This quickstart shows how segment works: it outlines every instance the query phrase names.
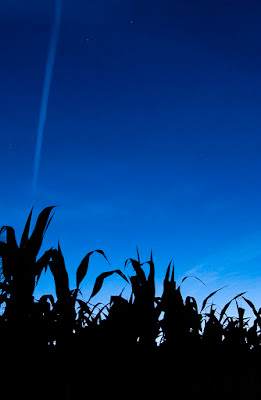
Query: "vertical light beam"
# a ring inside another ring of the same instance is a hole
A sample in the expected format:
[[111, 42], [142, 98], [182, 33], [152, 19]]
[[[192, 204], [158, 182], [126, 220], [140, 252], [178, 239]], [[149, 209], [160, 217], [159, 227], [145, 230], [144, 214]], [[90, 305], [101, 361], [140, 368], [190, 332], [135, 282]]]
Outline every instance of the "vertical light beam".
[[62, 0], [55, 0], [55, 17], [52, 30], [49, 48], [46, 65], [44, 81], [41, 103], [38, 125], [36, 146], [34, 160], [33, 180], [32, 187], [34, 196], [35, 196], [37, 187], [39, 170], [44, 129], [45, 124], [47, 111], [48, 101], [52, 76], [55, 57], [56, 51], [60, 28], [62, 7]]

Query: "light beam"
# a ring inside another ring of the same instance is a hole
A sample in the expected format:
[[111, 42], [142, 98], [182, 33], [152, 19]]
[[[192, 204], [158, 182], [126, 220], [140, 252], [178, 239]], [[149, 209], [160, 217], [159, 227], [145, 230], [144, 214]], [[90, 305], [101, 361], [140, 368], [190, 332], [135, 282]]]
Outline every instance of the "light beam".
[[46, 65], [44, 81], [41, 103], [38, 125], [36, 146], [34, 159], [33, 180], [32, 187], [34, 196], [36, 193], [37, 187], [41, 154], [44, 129], [46, 118], [48, 102], [51, 82], [56, 51], [59, 35], [61, 20], [62, 4], [62, 0], [55, 0], [55, 17], [52, 30], [49, 48]]

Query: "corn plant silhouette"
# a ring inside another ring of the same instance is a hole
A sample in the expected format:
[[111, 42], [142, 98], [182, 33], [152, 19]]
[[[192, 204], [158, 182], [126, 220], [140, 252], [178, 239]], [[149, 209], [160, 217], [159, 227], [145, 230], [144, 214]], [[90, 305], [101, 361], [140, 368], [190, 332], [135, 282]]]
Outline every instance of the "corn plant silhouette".
[[[129, 386], [129, 395], [136, 396], [138, 390], [141, 396], [147, 396], [153, 390], [155, 397], [169, 394], [173, 382], [185, 389], [184, 398], [197, 397], [208, 398], [215, 385], [215, 395], [229, 398], [256, 397], [259, 391], [261, 336], [261, 309], [257, 310], [252, 301], [245, 297], [245, 292], [239, 293], [226, 303], [219, 313], [212, 299], [223, 287], [212, 292], [204, 299], [200, 309], [193, 296], [182, 297], [181, 284], [191, 276], [185, 276], [178, 287], [174, 275], [174, 265], [171, 261], [167, 267], [161, 296], [155, 296], [155, 267], [152, 253], [149, 261], [142, 262], [137, 248], [137, 259], [129, 258], [125, 261], [124, 272], [113, 268], [98, 275], [88, 299], [83, 299], [81, 287], [87, 275], [91, 258], [95, 253], [102, 257], [111, 265], [103, 250], [94, 250], [87, 253], [76, 269], [76, 287], [70, 290], [69, 279], [63, 254], [59, 242], [56, 249], [51, 247], [37, 259], [45, 235], [53, 215], [54, 206], [46, 208], [39, 214], [33, 232], [29, 234], [33, 209], [29, 215], [18, 247], [13, 227], [3, 226], [0, 230], [0, 234], [5, 234], [5, 239], [0, 242], [0, 251], [2, 275], [0, 302], [6, 306], [0, 318], [0, 336], [2, 344], [2, 374], [10, 388], [20, 378], [19, 394], [34, 398], [36, 390], [42, 387], [41, 377], [46, 376], [47, 369], [49, 378], [45, 382], [45, 389], [41, 390], [43, 398], [74, 398], [85, 393], [84, 385], [79, 384], [88, 377], [93, 386], [99, 389], [101, 395], [120, 396], [125, 388], [126, 376], [133, 377]], [[131, 288], [130, 298], [123, 298], [123, 291], [118, 295], [112, 294], [109, 304], [93, 303], [95, 297], [102, 288], [104, 280], [116, 274]], [[54, 279], [57, 300], [47, 292], [38, 301], [34, 297], [34, 290], [42, 274], [49, 267]], [[254, 319], [251, 327], [249, 317], [245, 317], [245, 309], [238, 304], [240, 298], [253, 313]], [[229, 317], [228, 312], [231, 303], [237, 304], [237, 316]], [[245, 378], [246, 385], [230, 386], [231, 381], [243, 382]], [[22, 382], [27, 382], [30, 375], [30, 386], [21, 391]], [[223, 377], [220, 384], [216, 386], [216, 378], [221, 372]], [[102, 377], [103, 385], [100, 385], [101, 365], [104, 372]], [[39, 363], [38, 369], [33, 368], [36, 362], [35, 354]], [[130, 265], [133, 273], [127, 275]], [[201, 380], [204, 375], [204, 386]]]
[[50, 215], [54, 207], [52, 206], [44, 209], [39, 215], [34, 230], [29, 238], [29, 233], [33, 209], [31, 210], [24, 228], [19, 247], [15, 237], [15, 232], [13, 228], [9, 226], [2, 226], [0, 232], [6, 232], [6, 242], [0, 242], [0, 255], [2, 259], [2, 269], [4, 280], [1, 285], [2, 290], [10, 296], [6, 302], [6, 314], [8, 314], [8, 318], [17, 318], [29, 312], [33, 302], [33, 293], [42, 272], [47, 266], [51, 256], [51, 250], [46, 251], [37, 261], [37, 256], [40, 250], [44, 236], [53, 216]]

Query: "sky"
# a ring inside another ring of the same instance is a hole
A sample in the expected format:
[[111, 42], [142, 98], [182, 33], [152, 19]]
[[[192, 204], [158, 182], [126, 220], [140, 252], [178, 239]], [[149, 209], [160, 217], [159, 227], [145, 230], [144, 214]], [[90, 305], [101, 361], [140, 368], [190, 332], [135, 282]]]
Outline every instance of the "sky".
[[[39, 212], [46, 206], [56, 205], [55, 215], [46, 234], [42, 251], [60, 243], [68, 270], [71, 289], [75, 288], [76, 269], [86, 253], [101, 248], [110, 260], [111, 266], [98, 254], [93, 255], [86, 278], [81, 284], [86, 301], [97, 275], [106, 270], [123, 268], [126, 258], [135, 258], [137, 245], [143, 262], [148, 260], [152, 248], [156, 270], [157, 292], [161, 295], [161, 283], [171, 258], [175, 263], [175, 274], [178, 284], [186, 275], [194, 275], [203, 280], [206, 286], [194, 279], [187, 279], [182, 286], [182, 294], [195, 296], [199, 303], [212, 291], [226, 285], [213, 299], [220, 307], [243, 290], [259, 309], [261, 305], [261, 190], [260, 186], [261, 156], [260, 114], [261, 98], [261, 5], [259, 1], [223, 0], [110, 0], [62, 0], [61, 18], [50, 83], [36, 185], [33, 190], [36, 147], [48, 55], [55, 17], [55, 0], [34, 1], [2, 0], [0, 6], [1, 91], [0, 146], [1, 170], [0, 225], [12, 225], [20, 237], [30, 209], [34, 204], [34, 223]], [[110, 277], [102, 289], [103, 302], [112, 294], [119, 294], [124, 285], [122, 279]], [[35, 297], [55, 291], [52, 275], [48, 272], [39, 281]]]

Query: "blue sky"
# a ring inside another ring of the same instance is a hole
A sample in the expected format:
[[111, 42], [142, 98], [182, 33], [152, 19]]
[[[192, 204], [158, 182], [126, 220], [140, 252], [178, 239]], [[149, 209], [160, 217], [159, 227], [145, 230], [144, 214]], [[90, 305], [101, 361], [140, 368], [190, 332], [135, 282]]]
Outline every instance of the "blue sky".
[[[46, 63], [55, 8], [55, 1], [26, 1], [9, 0], [0, 2], [1, 87], [0, 154], [2, 165], [0, 172], [2, 192], [0, 200], [0, 223], [14, 226], [19, 237], [33, 202], [36, 215], [44, 206], [57, 205], [55, 216], [46, 237], [43, 250], [60, 242], [67, 263], [72, 289], [75, 285], [76, 268], [85, 254], [93, 249], [103, 249], [114, 268], [123, 268], [126, 258], [135, 257], [137, 244], [143, 260], [148, 259], [152, 247], [157, 268], [157, 282], [161, 282], [170, 259], [175, 260], [177, 280], [192, 273], [208, 284], [206, 288], [194, 280], [186, 281], [183, 286], [184, 294], [194, 294], [199, 301], [216, 288], [229, 284], [216, 298], [217, 303], [223, 304], [242, 290], [248, 290], [247, 296], [260, 306], [261, 217], [260, 160], [261, 141], [260, 128], [261, 4], [257, 1], [164, 1], [98, 0], [94, 2], [63, 0], [61, 27], [53, 72], [44, 131], [36, 196], [32, 190], [35, 147]], [[83, 288], [88, 291], [97, 275], [110, 267], [98, 255], [94, 255]], [[38, 294], [55, 290], [49, 274], [39, 282]], [[117, 291], [123, 284], [112, 277], [104, 287], [104, 293]]]

